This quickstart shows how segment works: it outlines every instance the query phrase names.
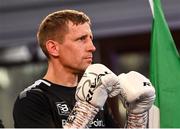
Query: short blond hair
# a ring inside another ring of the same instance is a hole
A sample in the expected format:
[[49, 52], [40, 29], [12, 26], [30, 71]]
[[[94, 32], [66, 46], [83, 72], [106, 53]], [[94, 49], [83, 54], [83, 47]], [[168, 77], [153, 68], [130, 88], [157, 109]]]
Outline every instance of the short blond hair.
[[45, 42], [51, 39], [52, 40], [63, 41], [64, 37], [64, 36], [68, 31], [68, 25], [67, 25], [69, 21], [76, 25], [83, 24], [87, 22], [90, 26], [91, 22], [89, 18], [85, 13], [75, 10], [60, 10], [62, 11], [57, 11], [50, 14], [42, 21], [39, 27], [37, 34], [37, 39], [40, 46], [42, 50], [47, 57], [49, 57], [48, 51], [47, 51]]

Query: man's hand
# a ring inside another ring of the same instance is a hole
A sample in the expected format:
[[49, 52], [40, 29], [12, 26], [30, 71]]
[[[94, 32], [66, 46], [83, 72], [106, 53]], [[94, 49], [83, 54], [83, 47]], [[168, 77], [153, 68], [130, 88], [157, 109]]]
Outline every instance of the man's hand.
[[78, 85], [76, 92], [76, 100], [86, 101], [87, 102], [96, 107], [101, 108], [102, 108], [108, 96], [112, 97], [117, 95], [120, 91], [120, 87], [118, 77], [111, 71], [108, 68], [101, 64], [96, 64], [89, 66], [83, 76]]
[[101, 64], [93, 64], [88, 67], [85, 72], [77, 87], [76, 94], [75, 96], [77, 101], [73, 110], [71, 113], [65, 126], [65, 128], [83, 128], [87, 125], [89, 121], [93, 120], [99, 109], [103, 108], [103, 107], [108, 96], [111, 97], [118, 95], [120, 92], [120, 88], [119, 79], [113, 72], [103, 65]]
[[137, 72], [131, 71], [130, 73], [124, 74], [125, 73], [118, 75], [121, 87], [123, 89], [120, 94], [120, 99], [121, 99], [123, 103], [125, 108], [127, 109], [128, 115], [128, 120], [127, 127], [130, 128], [141, 128], [141, 127], [145, 128], [147, 123], [147, 112], [151, 107], [152, 106], [155, 99], [155, 90], [150, 81], [145, 77], [139, 73]]

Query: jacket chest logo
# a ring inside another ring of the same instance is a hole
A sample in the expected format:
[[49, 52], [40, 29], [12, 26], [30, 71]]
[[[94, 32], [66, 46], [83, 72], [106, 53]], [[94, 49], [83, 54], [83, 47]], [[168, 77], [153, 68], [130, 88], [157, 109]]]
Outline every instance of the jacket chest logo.
[[58, 112], [59, 115], [69, 116], [71, 110], [70, 109], [66, 103], [67, 102], [61, 101], [63, 102], [56, 102], [56, 105]]

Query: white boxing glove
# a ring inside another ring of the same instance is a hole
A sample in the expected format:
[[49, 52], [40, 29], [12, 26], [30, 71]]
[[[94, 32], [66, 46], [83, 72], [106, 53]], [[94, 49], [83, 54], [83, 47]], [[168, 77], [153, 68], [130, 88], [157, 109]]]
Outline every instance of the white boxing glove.
[[84, 128], [89, 122], [93, 120], [99, 109], [103, 108], [103, 107], [108, 96], [111, 97], [118, 95], [120, 93], [120, 89], [119, 78], [110, 70], [105, 66], [101, 64], [92, 64], [87, 68], [80, 81], [77, 87], [75, 97], [77, 101], [74, 108], [69, 117], [65, 126], [63, 127], [68, 128]]
[[125, 73], [118, 75], [121, 87], [124, 90], [121, 90], [120, 97], [123, 103], [125, 108], [127, 109], [128, 115], [128, 120], [127, 127], [130, 128], [146, 128], [147, 124], [148, 111], [151, 107], [152, 106], [155, 99], [155, 90], [150, 81], [146, 77], [139, 73], [134, 71], [131, 71], [130, 73], [124, 74]]

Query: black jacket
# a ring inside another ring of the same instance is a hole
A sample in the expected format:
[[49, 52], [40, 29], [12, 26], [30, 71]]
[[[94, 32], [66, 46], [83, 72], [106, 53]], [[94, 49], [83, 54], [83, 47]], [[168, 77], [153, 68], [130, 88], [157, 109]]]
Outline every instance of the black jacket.
[[[58, 85], [42, 79], [35, 82], [34, 84], [27, 88], [19, 94], [14, 105], [13, 111], [14, 125], [16, 128], [20, 127], [25, 128], [32, 128], [30, 127], [36, 128], [40, 127], [41, 128], [62, 128], [75, 104], [75, 95], [76, 87], [67, 87]], [[90, 122], [89, 127], [90, 128], [102, 128], [113, 127], [115, 126], [107, 109], [107, 107], [105, 104], [104, 110], [100, 110], [92, 122]]]

